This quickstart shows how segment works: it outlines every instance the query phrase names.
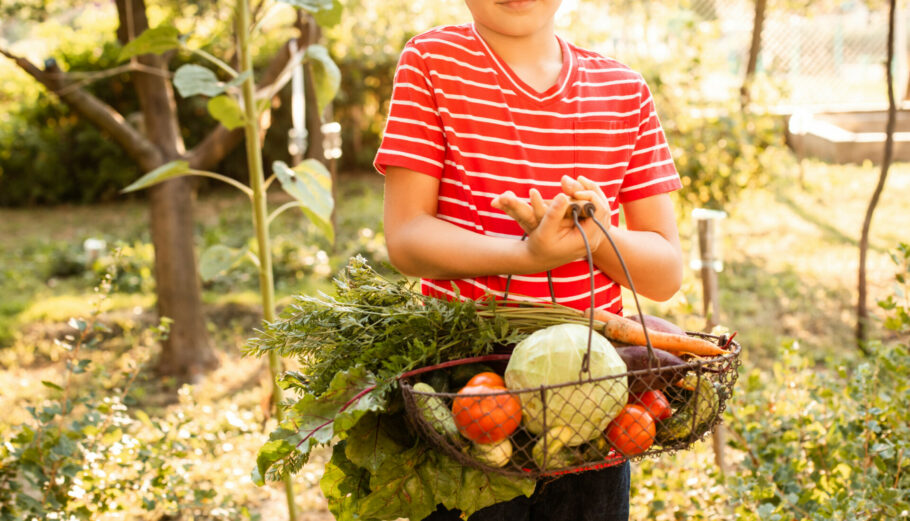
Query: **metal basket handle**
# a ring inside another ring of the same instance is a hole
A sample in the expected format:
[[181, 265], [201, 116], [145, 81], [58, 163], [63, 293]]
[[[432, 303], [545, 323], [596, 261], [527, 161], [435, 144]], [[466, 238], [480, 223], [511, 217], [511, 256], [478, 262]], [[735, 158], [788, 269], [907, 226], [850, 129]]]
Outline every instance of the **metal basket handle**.
[[[630, 273], [616, 244], [607, 229], [595, 216], [596, 207], [591, 201], [571, 201], [567, 210], [567, 216], [571, 216], [584, 241], [590, 276], [589, 332], [587, 349], [581, 365], [580, 380], [585, 373], [590, 374], [590, 356], [594, 324], [595, 295], [593, 254], [586, 234], [580, 223], [582, 219], [590, 218], [602, 231], [616, 254], [627, 280], [633, 297], [642, 327], [648, 353], [648, 369], [653, 370], [657, 365], [657, 360], [652, 346], [639, 300]], [[556, 304], [556, 299], [551, 270], [547, 270], [547, 276], [552, 303]], [[513, 274], [508, 274], [503, 299], [507, 300]], [[527, 240], [528, 233], [523, 233], [521, 240]]]

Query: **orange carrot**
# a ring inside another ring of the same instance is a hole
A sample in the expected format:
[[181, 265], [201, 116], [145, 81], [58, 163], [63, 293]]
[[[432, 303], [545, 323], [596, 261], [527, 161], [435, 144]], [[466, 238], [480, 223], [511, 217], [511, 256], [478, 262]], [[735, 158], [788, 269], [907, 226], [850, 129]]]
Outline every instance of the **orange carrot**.
[[[653, 331], [648, 328], [648, 334], [652, 347], [661, 349], [677, 355], [686, 354], [701, 356], [715, 356], [727, 354], [725, 350], [714, 344], [698, 337]], [[594, 319], [604, 323], [602, 332], [607, 338], [633, 345], [645, 345], [646, 341], [642, 325], [640, 323], [603, 310], [594, 310]]]

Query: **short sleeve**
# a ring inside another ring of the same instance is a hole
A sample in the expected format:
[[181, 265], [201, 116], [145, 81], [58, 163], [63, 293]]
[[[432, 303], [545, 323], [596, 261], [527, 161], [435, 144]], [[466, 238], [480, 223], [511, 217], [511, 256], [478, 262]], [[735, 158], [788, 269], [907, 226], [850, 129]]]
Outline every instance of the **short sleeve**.
[[445, 153], [445, 137], [427, 64], [417, 46], [411, 41], [405, 47], [400, 57], [395, 76], [390, 106], [382, 141], [374, 161], [374, 167], [384, 175], [387, 166], [403, 167], [438, 178], [442, 175]]
[[634, 149], [619, 192], [619, 201], [623, 203], [679, 189], [682, 185], [654, 105], [653, 99], [646, 83], [642, 80], [640, 88], [640, 113], [639, 126]]

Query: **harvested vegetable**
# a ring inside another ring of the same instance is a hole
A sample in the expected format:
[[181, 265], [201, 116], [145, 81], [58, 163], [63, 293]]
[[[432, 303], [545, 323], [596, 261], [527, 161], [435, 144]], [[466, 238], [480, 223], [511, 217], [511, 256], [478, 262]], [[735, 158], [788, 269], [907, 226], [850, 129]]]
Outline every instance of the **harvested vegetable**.
[[435, 395], [435, 389], [426, 383], [420, 382], [413, 385], [415, 403], [418, 410], [426, 422], [430, 425], [438, 432], [457, 445], [461, 446], [463, 443], [451, 412], [449, 408], [441, 398]]
[[479, 386], [468, 386], [458, 392], [458, 396], [453, 400], [452, 413], [456, 425], [460, 433], [475, 443], [486, 444], [498, 442], [506, 438], [516, 430], [521, 423], [522, 413], [520, 401], [503, 387]]
[[665, 446], [682, 442], [701, 435], [716, 418], [720, 410], [719, 396], [712, 382], [706, 378], [699, 378], [695, 384], [695, 389], [691, 392], [691, 396], [687, 402], [675, 411], [672, 417], [658, 423], [657, 428], [657, 442]]
[[[574, 435], [565, 443], [569, 446], [577, 446], [600, 435], [610, 421], [622, 408], [627, 401], [628, 393], [626, 378], [604, 378], [627, 372], [626, 366], [607, 339], [579, 324], [562, 324], [541, 329], [520, 342], [514, 349], [505, 372], [505, 381], [508, 388], [514, 390], [536, 389], [544, 386], [553, 388], [520, 393], [525, 426], [531, 433], [540, 434], [545, 430], [561, 427], [570, 427]], [[582, 373], [582, 364], [588, 349], [589, 333], [591, 341], [588, 373]], [[572, 383], [584, 379], [606, 379], [582, 383]]]
[[669, 418], [673, 413], [669, 401], [661, 390], [650, 390], [640, 394], [630, 396], [630, 403], [642, 407], [657, 421], [663, 420]]
[[[686, 354], [700, 356], [720, 356], [728, 352], [712, 343], [697, 337], [648, 330], [648, 334], [652, 347], [659, 348], [677, 355]], [[602, 330], [606, 337], [628, 344], [637, 345], [643, 345], [647, 344], [642, 325], [638, 322], [597, 308], [594, 312], [594, 319], [603, 323]]]
[[648, 450], [655, 441], [656, 429], [654, 420], [645, 409], [637, 405], [630, 404], [625, 406], [618, 416], [610, 423], [606, 431], [606, 436], [608, 440], [615, 449], [627, 457], [638, 455]]
[[513, 452], [513, 447], [511, 442], [507, 437], [497, 442], [486, 444], [473, 444], [469, 451], [470, 454], [479, 461], [492, 467], [501, 468], [508, 464]]
[[653, 389], [660, 390], [682, 377], [688, 369], [687, 363], [672, 353], [652, 347], [653, 360], [646, 346], [622, 346], [615, 349], [626, 364], [628, 371], [644, 371], [629, 376], [629, 385], [631, 393], [639, 393]]
[[532, 457], [536, 465], [542, 469], [549, 470], [569, 467], [579, 463], [577, 456], [567, 445], [575, 439], [576, 434], [573, 428], [569, 426], [557, 426], [547, 431], [535, 444], [532, 450]]
[[[651, 315], [643, 315], [645, 325], [649, 331], [654, 331], [682, 335], [686, 335], [686, 331], [677, 325], [665, 319]], [[625, 317], [641, 324], [641, 317], [637, 314], [633, 313]]]
[[477, 386], [500, 387], [505, 387], [505, 383], [503, 377], [491, 371], [488, 371], [479, 373], [468, 380], [466, 386]]

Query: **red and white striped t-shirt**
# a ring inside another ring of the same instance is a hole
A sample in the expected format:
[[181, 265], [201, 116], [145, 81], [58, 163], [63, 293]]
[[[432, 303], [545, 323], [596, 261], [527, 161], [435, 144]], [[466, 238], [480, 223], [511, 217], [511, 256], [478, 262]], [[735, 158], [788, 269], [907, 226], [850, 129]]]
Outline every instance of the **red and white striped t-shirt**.
[[[471, 24], [436, 28], [410, 40], [400, 56], [384, 137], [373, 166], [383, 175], [387, 166], [404, 167], [440, 179], [437, 217], [477, 233], [520, 240], [523, 232], [513, 219], [490, 205], [492, 198], [508, 190], [527, 200], [529, 188], [536, 187], [546, 200], [561, 192], [560, 176], [585, 176], [600, 184], [610, 202], [612, 225], [619, 223], [619, 204], [678, 189], [681, 185], [648, 89], [641, 75], [616, 61], [574, 46], [559, 38], [564, 63], [556, 84], [542, 94], [529, 87], [488, 47]], [[579, 309], [590, 307], [590, 271], [585, 258], [552, 270], [556, 302]], [[504, 294], [506, 276], [493, 275], [455, 281], [422, 279], [422, 291], [428, 295], [477, 299]], [[546, 273], [512, 276], [509, 298], [551, 299]], [[618, 312], [621, 307], [620, 287], [595, 267], [595, 306]]]

